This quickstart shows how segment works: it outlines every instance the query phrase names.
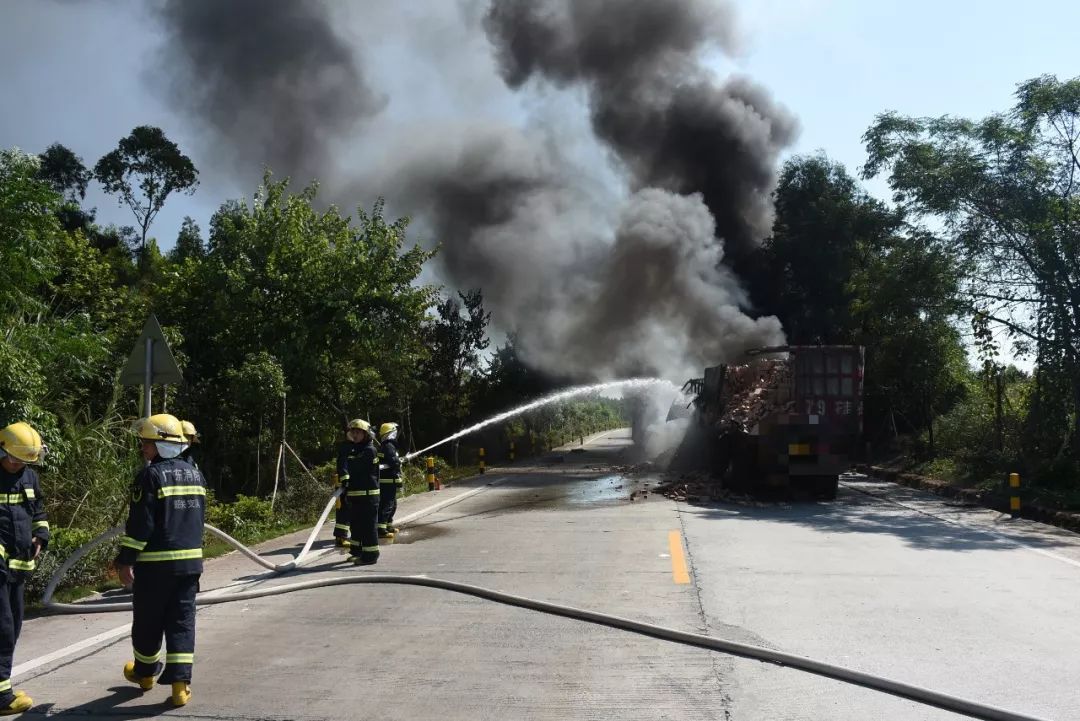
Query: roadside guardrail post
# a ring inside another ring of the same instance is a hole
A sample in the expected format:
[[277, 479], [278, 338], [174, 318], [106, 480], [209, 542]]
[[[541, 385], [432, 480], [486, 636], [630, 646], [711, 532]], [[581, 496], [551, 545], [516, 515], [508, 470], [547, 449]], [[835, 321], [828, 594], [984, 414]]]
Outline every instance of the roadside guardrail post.
[[1010, 495], [1010, 514], [1015, 518], [1019, 517], [1021, 509], [1020, 486], [1020, 475], [1017, 473], [1010, 473], [1009, 477]]

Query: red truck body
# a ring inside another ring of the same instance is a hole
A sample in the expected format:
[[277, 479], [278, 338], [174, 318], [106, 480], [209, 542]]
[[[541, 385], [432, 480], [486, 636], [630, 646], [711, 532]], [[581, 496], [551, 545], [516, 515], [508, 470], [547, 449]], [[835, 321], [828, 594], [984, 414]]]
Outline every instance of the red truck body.
[[753, 373], [756, 364], [778, 366], [777, 356], [784, 354], [783, 373], [759, 374], [777, 379], [754, 391], [757, 404], [767, 410], [740, 424], [731, 422], [735, 403], [746, 403], [746, 399], [734, 395], [726, 378], [734, 368], [723, 365], [705, 369], [705, 377], [687, 384], [695, 393], [696, 420], [712, 440], [712, 471], [724, 479], [724, 486], [740, 490], [777, 490], [806, 491], [816, 496], [835, 497], [839, 474], [847, 469], [852, 455], [857, 452], [862, 435], [864, 348], [856, 346], [788, 346], [753, 350], [740, 370]]

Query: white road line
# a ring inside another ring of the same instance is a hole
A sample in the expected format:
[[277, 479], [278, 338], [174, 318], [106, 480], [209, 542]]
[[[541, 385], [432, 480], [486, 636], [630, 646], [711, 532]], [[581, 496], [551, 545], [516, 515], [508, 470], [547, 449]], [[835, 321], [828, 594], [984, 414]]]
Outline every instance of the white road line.
[[1029, 545], [1008, 534], [971, 525], [958, 520], [948, 518], [914, 506], [859, 488], [854, 487], [846, 483], [840, 483], [846, 488], [892, 504], [913, 512], [933, 518], [942, 522], [1001, 539], [1017, 547], [1055, 560], [1075, 567], [1080, 568], [1080, 561], [1049, 551]]
[[70, 645], [48, 654], [15, 666], [11, 675], [12, 680], [38, 668], [97, 645], [129, 633], [131, 629], [131, 622], [125, 624]]
[[[12, 679], [94, 646], [130, 633], [131, 622], [122, 625], [83, 640], [79, 641], [47, 654], [15, 666], [11, 674]], [[478, 494], [506, 480], [505, 476], [493, 480], [484, 485], [403, 517], [398, 521], [403, 525], [411, 522]], [[207, 592], [207, 594], [220, 594], [226, 590], [232, 590], [238, 586], [249, 585], [260, 581], [253, 581], [248, 584], [227, 585]], [[335, 549], [325, 549], [309, 556], [307, 560], [312, 560], [333, 553]]]
[[410, 523], [423, 517], [478, 494], [508, 479], [504, 476], [493, 479], [483, 486], [473, 489], [455, 497], [420, 510], [396, 520], [402, 525]]

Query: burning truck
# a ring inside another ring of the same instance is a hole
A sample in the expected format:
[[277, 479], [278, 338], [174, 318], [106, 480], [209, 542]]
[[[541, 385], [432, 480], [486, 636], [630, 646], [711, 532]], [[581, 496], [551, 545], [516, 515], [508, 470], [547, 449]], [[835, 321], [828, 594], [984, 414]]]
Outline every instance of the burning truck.
[[745, 363], [706, 367], [704, 377], [687, 381], [682, 390], [693, 396], [694, 420], [705, 439], [708, 468], [727, 490], [764, 494], [787, 493], [833, 499], [837, 494], [839, 474], [847, 469], [850, 457], [857, 451], [862, 434], [864, 348], [856, 346], [785, 346], [749, 350]]

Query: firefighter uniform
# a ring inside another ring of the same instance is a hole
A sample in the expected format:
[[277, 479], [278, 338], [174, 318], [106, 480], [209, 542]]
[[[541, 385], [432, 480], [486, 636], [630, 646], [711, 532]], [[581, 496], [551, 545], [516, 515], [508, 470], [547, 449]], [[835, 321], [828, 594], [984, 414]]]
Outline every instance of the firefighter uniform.
[[377, 453], [370, 431], [370, 425], [365, 421], [357, 419], [348, 424], [347, 433], [353, 437], [340, 447], [337, 464], [339, 476], [345, 487], [350, 520], [350, 554], [354, 563], [365, 565], [375, 564], [379, 556], [377, 528], [379, 504], [379, 474]]
[[401, 464], [397, 449], [398, 424], [394, 423], [384, 423], [379, 429], [380, 447], [379, 458], [380, 480], [380, 495], [378, 532], [380, 537], [393, 537], [398, 529], [392, 524], [397, 505], [397, 497], [402, 487]]
[[0, 715], [9, 715], [29, 710], [33, 701], [20, 691], [17, 697], [10, 681], [15, 649], [23, 621], [25, 581], [36, 564], [35, 557], [38, 551], [47, 547], [50, 535], [44, 500], [36, 471], [25, 464], [39, 462], [45, 451], [39, 434], [26, 423], [14, 423], [0, 431]]
[[184, 705], [189, 698], [195, 647], [195, 599], [203, 569], [202, 547], [206, 489], [202, 474], [179, 456], [181, 444], [172, 440], [172, 417], [162, 414], [141, 421], [140, 438], [146, 441], [155, 427], [162, 440], [156, 443], [157, 453], [137, 476], [131, 490], [130, 510], [116, 562], [118, 566], [134, 566], [132, 640], [134, 659], [124, 669], [125, 678], [148, 690], [160, 672], [159, 683], [172, 683], [173, 705]]

